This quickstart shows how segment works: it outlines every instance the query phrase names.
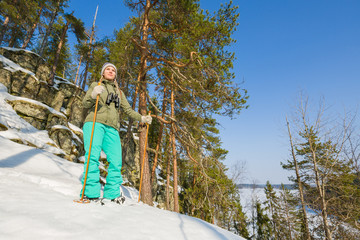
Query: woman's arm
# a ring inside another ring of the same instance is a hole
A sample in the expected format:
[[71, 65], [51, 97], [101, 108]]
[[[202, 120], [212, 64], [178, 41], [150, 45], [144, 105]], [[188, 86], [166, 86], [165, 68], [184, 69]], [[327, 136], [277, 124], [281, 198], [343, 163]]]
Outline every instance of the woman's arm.
[[120, 93], [121, 99], [120, 104], [122, 108], [126, 115], [127, 115], [131, 118], [138, 121], [141, 121], [141, 116], [138, 112], [134, 111], [128, 102], [124, 93], [120, 90], [121, 91]]

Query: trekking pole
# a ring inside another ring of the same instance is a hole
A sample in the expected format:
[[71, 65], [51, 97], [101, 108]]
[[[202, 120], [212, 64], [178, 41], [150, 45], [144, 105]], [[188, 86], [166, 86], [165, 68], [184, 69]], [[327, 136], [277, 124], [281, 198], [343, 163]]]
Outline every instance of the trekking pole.
[[[145, 159], [146, 153], [147, 141], [149, 128], [149, 124], [146, 123], [147, 128], [146, 135], [145, 143], [144, 152], [142, 163], [141, 172], [140, 185], [139, 189], [139, 193], [138, 202], [140, 202], [141, 190], [143, 176], [143, 172]], [[151, 111], [149, 111], [148, 115], [150, 115]]]
[[[90, 201], [88, 200], [84, 200], [84, 194], [87, 178], [89, 166], [89, 164], [91, 153], [92, 143], [94, 130], [96, 117], [98, 105], [99, 97], [100, 95], [98, 94], [96, 98], [95, 108], [94, 113], [93, 123], [91, 136], [89, 149], [88, 153], [88, 157], [87, 162], [85, 174], [83, 186], [81, 195], [81, 199], [79, 200], [74, 200], [74, 202], [83, 203], [90, 203]], [[102, 81], [102, 77], [97, 85], [100, 86]]]

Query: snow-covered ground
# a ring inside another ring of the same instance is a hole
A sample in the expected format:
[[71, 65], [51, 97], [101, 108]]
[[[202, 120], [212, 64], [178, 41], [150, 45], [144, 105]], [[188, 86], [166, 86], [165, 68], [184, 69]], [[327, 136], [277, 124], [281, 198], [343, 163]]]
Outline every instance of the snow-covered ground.
[[[126, 187], [121, 187], [126, 199], [124, 206], [110, 203], [103, 206], [94, 203], [86, 204], [76, 203], [72, 200], [79, 198], [83, 165], [70, 162], [53, 154], [60, 150], [47, 144], [53, 142], [48, 137], [46, 131], [39, 131], [18, 116], [12, 108], [5, 101], [9, 96], [4, 85], [0, 84], [0, 123], [9, 129], [0, 132], [0, 239], [124, 239], [129, 240], [134, 239], [152, 239], [156, 240], [169, 239], [200, 240], [230, 239], [237, 240], [243, 238], [216, 226], [199, 219], [156, 208], [137, 202], [138, 196], [137, 190]], [[37, 148], [16, 143], [8, 140], [14, 138], [19, 139], [23, 142], [34, 144]]]
[[82, 165], [69, 162], [43, 150], [21, 145], [4, 138], [0, 137], [1, 154], [0, 161], [0, 190], [1, 194], [0, 203], [0, 239], [7, 239], [136, 239], [192, 239], [196, 240], [203, 239], [244, 239], [236, 235], [199, 219], [151, 207], [141, 203], [137, 203], [138, 194], [136, 190], [125, 187], [121, 188], [127, 199], [125, 205], [108, 204], [104, 206], [93, 204], [80, 204], [72, 201], [78, 198], [81, 187], [80, 179], [82, 172]]

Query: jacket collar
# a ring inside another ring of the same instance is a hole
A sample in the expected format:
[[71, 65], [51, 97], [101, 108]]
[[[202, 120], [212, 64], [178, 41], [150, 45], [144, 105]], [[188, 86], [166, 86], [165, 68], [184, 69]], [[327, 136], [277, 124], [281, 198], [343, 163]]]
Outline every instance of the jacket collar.
[[111, 85], [114, 86], [115, 84], [114, 85], [114, 80], [110, 80], [104, 79], [103, 80], [102, 82], [107, 85]]

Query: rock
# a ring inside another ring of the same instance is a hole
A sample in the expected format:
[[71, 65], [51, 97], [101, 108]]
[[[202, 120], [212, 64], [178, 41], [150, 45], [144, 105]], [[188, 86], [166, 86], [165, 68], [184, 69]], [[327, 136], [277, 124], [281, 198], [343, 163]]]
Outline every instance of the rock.
[[12, 75], [10, 71], [2, 68], [3, 66], [2, 67], [2, 62], [0, 62], [0, 83], [4, 84], [7, 88], [8, 89], [10, 89], [11, 85], [11, 77]]
[[54, 99], [56, 94], [57, 94], [58, 90], [50, 86], [45, 82], [41, 82], [40, 84], [40, 88], [36, 97], [36, 100], [41, 102], [49, 106], [51, 105]]
[[[82, 116], [82, 99], [85, 94], [83, 90], [65, 79], [56, 77], [56, 83], [53, 87], [47, 84], [51, 72], [50, 68], [43, 59], [35, 53], [26, 50], [9, 48], [0, 48], [0, 82], [6, 86], [10, 94], [22, 97], [9, 100], [7, 101], [20, 116], [34, 127], [40, 130], [47, 130], [50, 137], [56, 144], [60, 148], [66, 153], [65, 157], [69, 160], [74, 161], [84, 153], [81, 128], [75, 135], [68, 126], [68, 121], [79, 128], [83, 122]], [[68, 116], [60, 113], [61, 109], [66, 109]], [[7, 130], [6, 126], [0, 125], [0, 130]]]
[[48, 115], [46, 128], [49, 129], [50, 129], [54, 126], [58, 125], [67, 126], [67, 120], [64, 115], [62, 115], [54, 113], [49, 113]]
[[9, 129], [4, 125], [0, 123], [0, 131], [5, 131]]
[[45, 130], [46, 128], [47, 123], [46, 121], [42, 121], [38, 119], [32, 117], [24, 116], [26, 115], [21, 115], [19, 114], [22, 118], [30, 124], [37, 129], [41, 130]]
[[13, 72], [11, 78], [11, 82], [10, 93], [19, 96], [28, 98], [35, 99], [40, 87], [39, 81], [32, 75], [29, 74], [22, 71], [15, 71], [17, 72]]
[[55, 125], [57, 126], [53, 126], [49, 131], [49, 135], [52, 140], [57, 144], [57, 146], [61, 148], [67, 155], [71, 155], [74, 151], [73, 147], [72, 134], [71, 130], [67, 128], [60, 125]]
[[9, 100], [7, 101], [19, 115], [23, 115], [37, 119], [42, 120], [47, 120], [50, 113], [50, 109], [46, 107], [29, 101], [23, 100]]
[[58, 86], [59, 90], [64, 94], [64, 97], [69, 98], [73, 96], [75, 92], [76, 92], [80, 93], [79, 88], [72, 84], [65, 83], [63, 82], [64, 83], [59, 83]]
[[74, 96], [69, 100], [69, 104], [67, 106], [66, 111], [68, 116], [69, 122], [73, 124], [78, 127], [82, 127], [84, 121], [83, 112], [84, 110], [82, 106], [82, 100], [81, 96]]
[[36, 72], [35, 75], [39, 80], [39, 81], [48, 83], [51, 73], [50, 68], [46, 65], [45, 64], [45, 63], [40, 62], [39, 64]]
[[62, 91], [58, 91], [55, 95], [50, 104], [50, 107], [54, 108], [56, 111], [60, 111], [60, 110], [63, 105], [64, 100], [65, 96], [63, 92]]

